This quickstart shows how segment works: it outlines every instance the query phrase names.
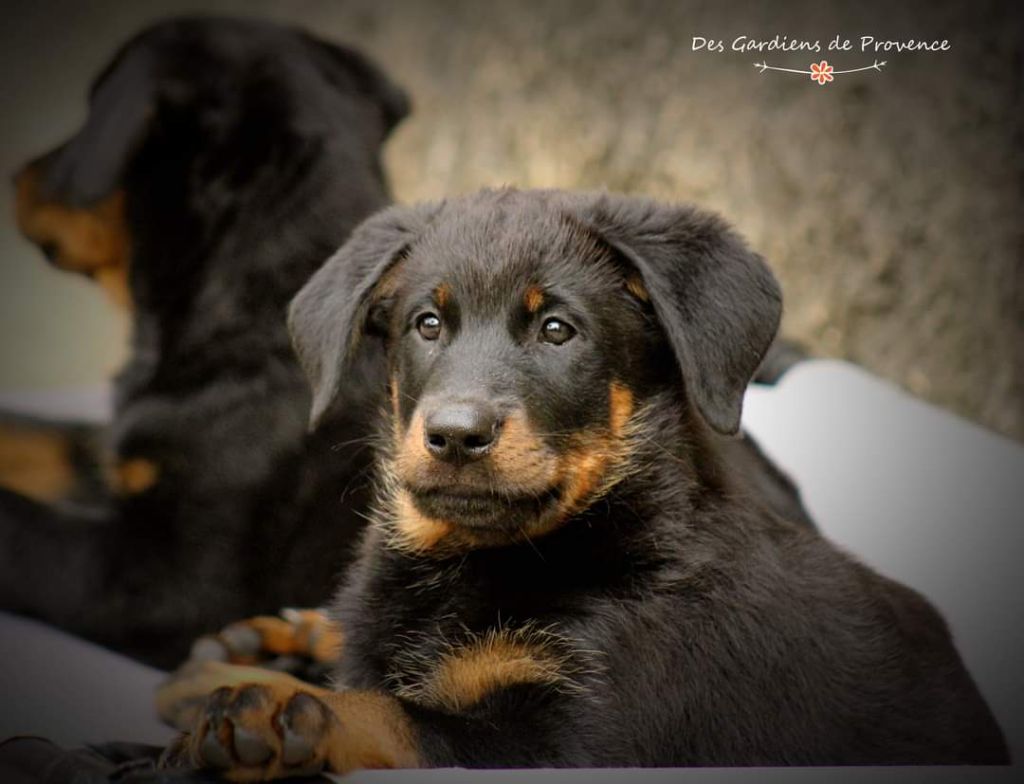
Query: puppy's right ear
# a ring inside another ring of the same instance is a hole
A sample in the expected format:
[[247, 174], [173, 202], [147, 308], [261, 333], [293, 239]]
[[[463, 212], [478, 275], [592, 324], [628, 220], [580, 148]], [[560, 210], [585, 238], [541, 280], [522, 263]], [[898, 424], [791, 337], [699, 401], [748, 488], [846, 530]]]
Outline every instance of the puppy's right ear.
[[361, 224], [342, 247], [314, 274], [293, 299], [289, 307], [288, 325], [295, 351], [312, 387], [310, 429], [315, 428], [341, 392], [345, 370], [353, 365], [361, 337], [365, 331], [372, 306], [378, 297], [381, 282], [407, 253], [410, 246], [423, 232], [441, 205], [423, 205], [412, 208], [393, 206], [378, 213]]

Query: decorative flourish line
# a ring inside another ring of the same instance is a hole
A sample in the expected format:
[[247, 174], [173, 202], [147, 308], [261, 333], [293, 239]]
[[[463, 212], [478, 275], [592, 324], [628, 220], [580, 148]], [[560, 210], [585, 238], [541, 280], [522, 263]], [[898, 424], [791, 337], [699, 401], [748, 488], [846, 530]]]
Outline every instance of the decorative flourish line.
[[820, 63], [812, 63], [808, 70], [796, 69], [771, 66], [765, 61], [753, 63], [761, 74], [768, 70], [805, 75], [809, 75], [811, 79], [822, 85], [832, 81], [835, 75], [848, 74], [873, 70], [880, 72], [887, 62], [876, 59], [872, 65], [856, 68], [837, 71], [823, 59]]

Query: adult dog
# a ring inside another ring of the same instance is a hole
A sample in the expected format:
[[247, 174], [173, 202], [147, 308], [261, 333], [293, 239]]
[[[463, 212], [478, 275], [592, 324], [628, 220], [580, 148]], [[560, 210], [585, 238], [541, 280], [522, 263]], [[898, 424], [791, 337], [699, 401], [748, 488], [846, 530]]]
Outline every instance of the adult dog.
[[359, 352], [381, 339], [387, 348], [390, 413], [384, 428], [378, 513], [332, 612], [346, 635], [336, 690], [317, 689], [285, 677], [217, 689], [168, 757], [250, 780], [313, 771], [388, 766], [628, 766], [1007, 762], [1003, 735], [953, 647], [945, 622], [923, 597], [855, 562], [811, 528], [778, 518], [740, 492], [721, 445], [738, 428], [743, 391], [775, 334], [781, 310], [780, 292], [768, 268], [717, 218], [694, 209], [623, 197], [500, 190], [415, 208], [392, 208], [367, 221], [296, 297], [289, 316], [296, 347], [313, 385], [313, 420], [329, 410]]
[[[310, 392], [289, 343], [284, 316], [289, 299], [361, 220], [390, 201], [380, 162], [381, 145], [408, 108], [405, 94], [361, 54], [292, 29], [252, 20], [176, 19], [146, 30], [125, 44], [93, 84], [87, 122], [68, 142], [27, 165], [16, 177], [18, 226], [57, 266], [95, 279], [132, 312], [131, 356], [117, 378], [114, 422], [101, 438], [73, 429], [9, 422], [4, 434], [8, 461], [37, 456], [26, 487], [15, 478], [0, 495], [0, 606], [36, 616], [157, 665], [172, 665], [182, 660], [192, 639], [233, 619], [283, 606], [320, 604], [331, 592], [353, 536], [363, 526], [366, 409], [377, 407], [374, 361], [353, 373], [344, 404], [327, 431], [310, 437], [304, 420]], [[105, 443], [103, 462], [106, 492], [81, 493], [80, 475], [66, 460], [99, 439]], [[62, 503], [75, 485], [91, 508]]]

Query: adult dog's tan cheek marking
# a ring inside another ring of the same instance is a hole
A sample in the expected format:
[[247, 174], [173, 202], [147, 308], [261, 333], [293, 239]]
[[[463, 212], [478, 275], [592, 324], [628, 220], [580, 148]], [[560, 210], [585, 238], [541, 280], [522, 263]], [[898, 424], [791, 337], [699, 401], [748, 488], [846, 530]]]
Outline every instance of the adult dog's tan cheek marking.
[[26, 237], [41, 246], [52, 248], [56, 265], [69, 271], [85, 274], [93, 278], [117, 304], [126, 307], [131, 305], [128, 281], [131, 241], [125, 217], [125, 193], [119, 189], [88, 208], [78, 208], [40, 200], [38, 193], [38, 175], [35, 168], [29, 167], [17, 175], [16, 218], [19, 229]]
[[160, 468], [158, 464], [144, 458], [133, 458], [118, 463], [112, 471], [111, 482], [112, 487], [118, 494], [128, 496], [141, 494], [152, 487], [158, 482], [160, 474]]

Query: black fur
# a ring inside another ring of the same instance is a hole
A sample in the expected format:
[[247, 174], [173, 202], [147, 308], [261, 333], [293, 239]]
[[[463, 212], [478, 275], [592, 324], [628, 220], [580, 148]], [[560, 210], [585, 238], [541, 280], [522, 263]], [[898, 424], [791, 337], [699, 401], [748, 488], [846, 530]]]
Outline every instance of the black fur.
[[327, 429], [311, 437], [307, 432], [308, 387], [292, 351], [284, 324], [287, 301], [358, 222], [390, 200], [380, 165], [380, 145], [408, 109], [405, 95], [360, 53], [266, 22], [206, 18], [173, 20], [144, 31], [126, 44], [94, 84], [86, 124], [69, 142], [34, 162], [43, 199], [83, 208], [122, 189], [132, 246], [129, 279], [133, 316], [131, 357], [116, 379], [116, 413], [106, 438], [113, 462], [144, 458], [160, 467], [154, 486], [130, 497], [108, 497], [96, 514], [42, 505], [3, 491], [0, 498], [0, 606], [34, 615], [147, 661], [167, 667], [181, 660], [191, 639], [240, 617], [323, 602], [342, 567], [366, 501], [365, 410], [375, 407], [380, 372], [371, 358], [348, 378], [346, 399]]
[[[696, 210], [625, 197], [502, 190], [412, 209], [392, 208], [369, 220], [299, 294], [290, 311], [294, 338], [315, 387], [314, 412], [325, 408], [353, 358], [383, 331], [400, 428], [410, 428], [429, 407], [458, 401], [526, 414], [548, 448], [562, 454], [573, 435], [609, 427], [610, 383], [628, 387], [636, 406], [618, 481], [548, 532], [526, 538], [530, 517], [519, 508], [515, 488], [480, 473], [481, 460], [433, 466], [440, 487], [406, 482], [394, 462], [403, 443], [390, 420], [384, 427], [382, 507], [333, 610], [347, 637], [338, 679], [347, 686], [397, 694], [412, 725], [424, 764], [439, 766], [626, 766], [1008, 762], [1003, 736], [952, 644], [945, 622], [923, 597], [858, 563], [807, 526], [792, 524], [759, 507], [738, 488], [719, 433], [736, 429], [741, 391], [760, 361], [777, 325], [781, 300], [769, 270], [719, 219]], [[540, 630], [560, 648], [560, 669], [571, 686], [513, 683], [458, 711], [417, 698], [417, 686], [448, 651], [496, 629]], [[410, 551], [396, 544], [396, 493], [408, 493], [417, 509], [448, 520], [480, 545]], [[558, 346], [537, 337], [551, 316], [575, 327], [577, 336]], [[545, 289], [545, 305], [533, 316], [523, 310], [523, 290], [532, 284]], [[651, 300], [631, 295], [622, 280], [639, 271]], [[422, 319], [424, 312], [440, 317], [440, 332]], [[558, 488], [535, 503], [557, 504]]]

